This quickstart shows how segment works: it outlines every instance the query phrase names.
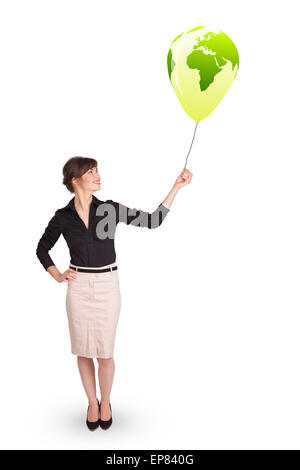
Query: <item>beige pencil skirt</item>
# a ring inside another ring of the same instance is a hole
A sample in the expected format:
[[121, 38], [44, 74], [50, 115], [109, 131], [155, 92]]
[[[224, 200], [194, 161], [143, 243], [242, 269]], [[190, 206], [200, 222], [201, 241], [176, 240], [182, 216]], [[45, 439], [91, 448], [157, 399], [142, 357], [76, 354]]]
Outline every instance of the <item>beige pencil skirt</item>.
[[[108, 358], [113, 357], [116, 332], [121, 306], [121, 298], [119, 282], [118, 270], [98, 273], [80, 272], [76, 272], [77, 278], [68, 282], [66, 298], [66, 308], [68, 320], [71, 344], [71, 353], [75, 355], [91, 358]], [[101, 269], [116, 266], [116, 262], [111, 264], [97, 268], [89, 268], [82, 266], [77, 267], [88, 269]], [[76, 266], [70, 263], [71, 268], [76, 269]]]

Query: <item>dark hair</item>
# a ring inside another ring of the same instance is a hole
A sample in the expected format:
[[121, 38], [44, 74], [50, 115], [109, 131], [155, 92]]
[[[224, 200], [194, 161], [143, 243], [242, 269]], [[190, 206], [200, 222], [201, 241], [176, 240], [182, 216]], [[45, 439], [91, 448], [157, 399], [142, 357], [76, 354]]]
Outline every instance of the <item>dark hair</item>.
[[74, 193], [74, 190], [72, 182], [72, 177], [80, 178], [85, 172], [94, 167], [97, 167], [97, 161], [92, 158], [88, 158], [77, 156], [78, 157], [73, 157], [68, 160], [65, 164], [63, 168], [63, 183], [71, 193]]

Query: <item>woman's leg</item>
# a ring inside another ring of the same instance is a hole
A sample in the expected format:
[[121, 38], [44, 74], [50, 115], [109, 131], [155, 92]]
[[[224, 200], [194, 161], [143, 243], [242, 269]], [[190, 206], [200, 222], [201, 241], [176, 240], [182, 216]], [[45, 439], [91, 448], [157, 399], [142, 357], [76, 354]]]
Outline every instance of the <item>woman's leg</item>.
[[95, 369], [93, 359], [79, 356], [77, 356], [77, 362], [81, 378], [86, 394], [88, 398], [89, 405], [88, 414], [88, 421], [98, 421], [98, 414], [99, 410], [96, 392]]
[[109, 406], [111, 390], [114, 376], [115, 369], [115, 365], [113, 357], [105, 359], [97, 358], [97, 360], [99, 365], [98, 369], [98, 373], [99, 383], [101, 395], [101, 411], [100, 418], [103, 420], [109, 420], [111, 416], [111, 412]]

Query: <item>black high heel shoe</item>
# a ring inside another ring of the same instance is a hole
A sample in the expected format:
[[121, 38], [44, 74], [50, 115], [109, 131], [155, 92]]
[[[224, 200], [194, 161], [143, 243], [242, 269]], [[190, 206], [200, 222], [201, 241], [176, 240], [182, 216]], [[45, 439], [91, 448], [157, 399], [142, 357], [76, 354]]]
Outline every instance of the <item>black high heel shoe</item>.
[[[94, 422], [88, 421], [88, 417], [86, 419], [86, 423], [89, 430], [93, 431], [98, 428], [99, 424], [100, 414], [100, 409], [99, 400], [97, 399], [99, 410], [99, 417], [97, 421], [92, 421]], [[90, 405], [89, 404], [87, 411], [87, 416], [88, 416], [88, 412], [89, 408]]]
[[111, 418], [108, 420], [101, 420], [100, 415], [100, 410], [101, 402], [100, 400], [99, 409], [99, 424], [101, 428], [106, 430], [107, 429], [111, 426], [112, 422], [112, 413], [111, 404], [109, 403], [110, 408], [111, 412]]

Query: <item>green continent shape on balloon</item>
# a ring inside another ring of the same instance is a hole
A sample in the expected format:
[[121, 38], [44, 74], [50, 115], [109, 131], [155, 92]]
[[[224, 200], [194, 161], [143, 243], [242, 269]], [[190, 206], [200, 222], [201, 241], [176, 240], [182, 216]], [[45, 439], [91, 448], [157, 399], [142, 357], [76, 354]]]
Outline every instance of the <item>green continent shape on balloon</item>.
[[210, 54], [206, 54], [201, 50], [196, 50], [191, 53], [187, 58], [187, 64], [190, 69], [198, 69], [200, 73], [200, 80], [199, 82], [201, 91], [205, 91], [213, 81], [215, 77], [222, 69], [216, 64], [215, 56]]
[[[197, 43], [194, 47], [195, 50], [187, 57], [187, 64], [190, 69], [198, 69], [200, 74], [200, 80], [199, 82], [201, 91], [205, 91], [214, 80], [217, 73], [221, 72], [222, 68], [221, 67], [225, 65], [227, 61], [230, 61], [232, 66], [232, 71], [236, 65], [239, 66], [239, 58], [237, 50], [232, 40], [227, 35], [222, 32], [216, 34], [212, 32], [208, 32], [204, 36], [203, 40], [197, 39]], [[205, 53], [198, 48], [202, 46], [208, 52], [213, 52], [214, 54]]]
[[173, 70], [175, 66], [175, 61], [173, 59], [172, 55], [172, 51], [170, 48], [168, 54], [167, 59], [167, 63], [169, 78], [171, 81], [171, 75]]
[[217, 61], [219, 65], [224, 65], [228, 59], [232, 65], [232, 71], [236, 65], [236, 63], [239, 67], [239, 58], [237, 50], [233, 42], [227, 35], [222, 32], [216, 34], [211, 32], [209, 32], [204, 35], [204, 39], [201, 41], [199, 38], [197, 41], [197, 45], [193, 48], [198, 48], [202, 45], [210, 51], [215, 52], [215, 56]]

